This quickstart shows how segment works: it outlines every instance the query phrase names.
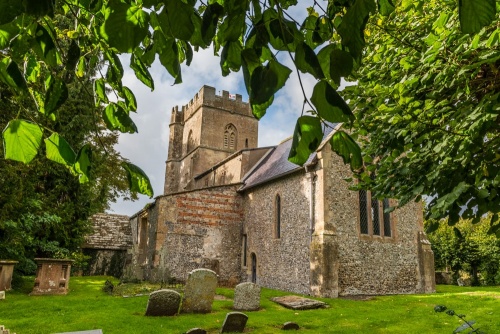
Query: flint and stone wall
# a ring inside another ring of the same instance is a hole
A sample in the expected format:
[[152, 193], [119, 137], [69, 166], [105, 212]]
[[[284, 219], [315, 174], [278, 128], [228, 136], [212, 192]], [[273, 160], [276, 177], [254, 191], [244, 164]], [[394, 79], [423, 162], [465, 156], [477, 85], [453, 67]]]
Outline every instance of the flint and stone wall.
[[430, 276], [434, 277], [433, 266], [428, 262], [434, 259], [429, 245], [424, 245], [419, 241], [424, 238], [422, 219], [422, 208], [420, 203], [410, 203], [392, 212], [391, 217], [393, 224], [392, 237], [373, 236], [369, 237], [360, 235], [359, 228], [359, 202], [358, 193], [348, 189], [348, 183], [342, 180], [350, 176], [348, 166], [344, 165], [339, 157], [327, 147], [321, 151], [321, 157], [325, 166], [323, 170], [324, 186], [324, 229], [334, 235], [338, 260], [338, 295], [419, 293], [430, 292], [434, 290], [434, 285]]
[[141, 257], [140, 246], [140, 240], [134, 239], [134, 245], [131, 251], [133, 260], [127, 274], [137, 278], [153, 280], [170, 280], [185, 281], [189, 272], [198, 268], [207, 268], [216, 272], [219, 276], [219, 285], [235, 286], [240, 280], [240, 252], [243, 212], [241, 196], [236, 192], [236, 186], [225, 187], [213, 187], [205, 189], [168, 195], [157, 198], [156, 203], [153, 207], [131, 219], [132, 232], [140, 230], [142, 218], [147, 215], [148, 240], [146, 246], [146, 255], [143, 262], [136, 261]]
[[[255, 253], [257, 265], [256, 282], [259, 286], [305, 294], [310, 294], [310, 285], [309, 278], [310, 274], [309, 245], [311, 239], [309, 221], [310, 204], [309, 200], [310, 184], [302, 170], [294, 174], [271, 183], [256, 187], [247, 191], [245, 195], [245, 234], [247, 234], [247, 267], [242, 267], [243, 279], [249, 281], [251, 277], [252, 264], [251, 253]], [[281, 209], [281, 229], [280, 238], [276, 238], [275, 231], [275, 224], [276, 214], [275, 200], [278, 193], [280, 197]]]

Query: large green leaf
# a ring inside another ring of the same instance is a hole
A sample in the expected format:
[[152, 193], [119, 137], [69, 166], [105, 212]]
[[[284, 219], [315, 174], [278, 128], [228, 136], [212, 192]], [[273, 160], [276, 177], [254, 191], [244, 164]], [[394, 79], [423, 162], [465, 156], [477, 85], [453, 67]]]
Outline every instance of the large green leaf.
[[269, 7], [264, 13], [264, 21], [269, 34], [270, 39], [270, 43], [274, 49], [282, 51], [294, 51], [298, 43], [303, 40], [303, 36], [299, 31], [295, 23], [285, 19], [281, 16], [273, 9]]
[[16, 25], [12, 23], [8, 23], [6, 24], [0, 25], [0, 49], [4, 49], [8, 47], [10, 45], [10, 41], [17, 35], [19, 31], [19, 27]]
[[195, 30], [195, 27], [192, 21], [192, 17], [194, 13], [194, 8], [180, 0], [170, 0], [165, 2], [164, 10], [158, 15], [159, 22], [163, 31], [166, 36], [177, 38], [185, 41], [189, 41]]
[[133, 133], [137, 132], [137, 128], [135, 124], [132, 120], [127, 112], [118, 104], [110, 103], [103, 112], [102, 116], [109, 130], [118, 130], [123, 133]]
[[459, 11], [460, 23], [462, 32], [467, 33], [476, 33], [480, 31], [483, 26], [490, 24], [495, 17], [496, 13], [496, 0], [459, 0]]
[[250, 103], [260, 104], [268, 101], [277, 91], [283, 87], [291, 72], [291, 70], [287, 67], [274, 60], [270, 60], [266, 66], [258, 66], [253, 72], [251, 76], [251, 86]]
[[313, 39], [313, 35], [316, 31], [317, 27], [318, 16], [314, 15], [309, 15], [304, 21], [301, 27], [301, 30], [305, 38], [304, 37], [304, 42], [308, 44], [313, 49], [317, 47], [317, 46], [322, 43], [319, 43], [315, 41], [317, 40]]
[[19, 161], [25, 163], [30, 163], [36, 155], [41, 144], [43, 132], [40, 126], [24, 120], [16, 119], [18, 120], [11, 120], [3, 131], [2, 134], [4, 142], [5, 159], [9, 159]]
[[341, 77], [345, 77], [351, 74], [354, 64], [354, 60], [348, 52], [338, 49], [333, 49], [330, 55], [330, 76], [333, 81], [340, 85], [340, 81]]
[[0, 80], [18, 92], [22, 92], [27, 90], [27, 86], [26, 82], [24, 78], [16, 63], [7, 57], [0, 61]]
[[181, 68], [179, 60], [179, 51], [178, 46], [176, 42], [173, 38], [166, 39], [161, 31], [155, 31], [154, 37], [156, 45], [156, 50], [159, 55], [160, 62], [175, 79], [175, 84], [182, 82]]
[[73, 172], [74, 173], [79, 176], [79, 182], [83, 184], [89, 181], [91, 169], [92, 168], [91, 164], [92, 158], [92, 150], [90, 144], [85, 144], [79, 151], [77, 155], [76, 160], [72, 168]]
[[135, 165], [127, 162], [123, 163], [123, 167], [127, 172], [130, 190], [139, 192], [139, 193], [147, 195], [151, 198], [154, 194], [150, 181], [148, 177], [142, 169]]
[[321, 66], [317, 57], [313, 50], [312, 50], [306, 43], [302, 42], [297, 45], [295, 56], [295, 63], [297, 67], [300, 71], [304, 73], [308, 73], [312, 74], [315, 78], [319, 80], [325, 77], [322, 70]]
[[241, 56], [242, 46], [239, 41], [232, 42], [228, 41], [224, 47], [221, 54], [221, 59], [220, 63], [222, 71], [223, 76], [227, 76], [231, 70], [235, 72], [239, 71], [241, 64]]
[[153, 91], [154, 89], [154, 82], [152, 77], [147, 68], [141, 60], [140, 58], [136, 57], [132, 53], [131, 57], [130, 66], [134, 71], [136, 77]]
[[215, 3], [209, 4], [203, 13], [203, 17], [201, 29], [202, 38], [206, 45], [210, 45], [211, 41], [215, 35], [218, 19], [222, 16], [224, 12], [224, 8], [216, 2]]
[[118, 0], [110, 0], [107, 8], [105, 12], [105, 20], [100, 29], [100, 33], [103, 38], [110, 46], [115, 48], [119, 51], [129, 53], [135, 49], [147, 35], [149, 23], [149, 15], [138, 6], [125, 4]]
[[1, 1], [0, 2], [0, 25], [3, 25], [12, 21], [19, 15], [23, 13], [24, 8], [23, 7], [22, 1], [16, 0], [3, 0]]
[[95, 101], [96, 106], [99, 106], [101, 102], [106, 103], [110, 102], [109, 101], [106, 93], [105, 82], [103, 78], [100, 78], [94, 81], [94, 89], [95, 97], [96, 97]]
[[376, 6], [374, 0], [356, 0], [352, 6], [347, 11], [343, 18], [341, 23], [338, 28], [338, 32], [342, 38], [342, 44], [348, 47], [350, 53], [355, 60], [359, 61], [361, 58], [363, 48], [365, 44], [364, 35], [364, 31], [370, 12], [374, 12], [376, 10]]
[[60, 56], [58, 52], [54, 41], [51, 35], [47, 29], [43, 26], [39, 24], [36, 30], [36, 36], [32, 43], [32, 48], [41, 59], [47, 64], [55, 68], [60, 62]]
[[53, 133], [50, 137], [44, 140], [46, 148], [46, 156], [48, 159], [67, 166], [71, 166], [75, 163], [76, 159], [76, 155], [71, 147], [68, 142], [57, 133]]
[[45, 104], [44, 102], [45, 110], [45, 114], [49, 115], [58, 109], [67, 100], [69, 95], [68, 93], [68, 89], [64, 81], [60, 80], [55, 77], [51, 77], [50, 83], [45, 96]]
[[293, 140], [288, 159], [291, 162], [302, 166], [308, 159], [311, 153], [317, 149], [323, 137], [323, 133], [320, 119], [312, 116], [302, 116], [297, 121], [293, 136]]
[[378, 9], [380, 14], [386, 16], [392, 13], [395, 9], [395, 7], [392, 1], [393, 0], [378, 0]]
[[320, 117], [330, 122], [335, 123], [353, 121], [354, 116], [350, 108], [342, 98], [330, 84], [324, 80], [321, 80], [315, 85], [311, 99], [311, 101], [315, 106]]
[[131, 90], [127, 87], [124, 86], [120, 95], [121, 97], [125, 99], [126, 106], [127, 106], [130, 111], [136, 111], [137, 109], [137, 104], [135, 96]]
[[331, 136], [330, 143], [333, 150], [342, 157], [345, 164], [349, 163], [352, 170], [357, 170], [361, 168], [363, 164], [362, 160], [361, 151], [359, 146], [348, 134], [343, 131], [338, 130]]

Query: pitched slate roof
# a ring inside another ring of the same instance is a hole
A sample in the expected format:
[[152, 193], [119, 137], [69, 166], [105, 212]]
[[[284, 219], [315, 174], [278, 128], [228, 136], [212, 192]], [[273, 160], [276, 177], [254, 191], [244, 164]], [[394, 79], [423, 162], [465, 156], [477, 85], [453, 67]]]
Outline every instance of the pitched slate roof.
[[[242, 181], [245, 184], [238, 190], [242, 191], [295, 172], [304, 168], [288, 161], [288, 158], [292, 143], [292, 138], [290, 137], [273, 148], [266, 154], [252, 171], [248, 175], [244, 177]], [[328, 140], [333, 131], [338, 125], [338, 123], [333, 123], [324, 129], [324, 135], [320, 149], [324, 144], [327, 139]], [[312, 152], [304, 166], [312, 163], [316, 157], [316, 152]]]

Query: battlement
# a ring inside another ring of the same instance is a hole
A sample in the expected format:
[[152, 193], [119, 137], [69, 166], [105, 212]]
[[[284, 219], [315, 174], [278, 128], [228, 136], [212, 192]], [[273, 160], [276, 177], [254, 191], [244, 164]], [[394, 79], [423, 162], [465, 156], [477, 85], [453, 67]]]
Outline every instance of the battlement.
[[223, 90], [221, 95], [217, 95], [215, 87], [204, 85], [200, 90], [188, 103], [180, 108], [176, 106], [172, 108], [171, 123], [180, 123], [184, 122], [202, 106], [211, 107], [228, 111], [230, 112], [253, 117], [250, 105], [248, 102], [243, 102], [241, 94], [231, 94], [227, 91]]

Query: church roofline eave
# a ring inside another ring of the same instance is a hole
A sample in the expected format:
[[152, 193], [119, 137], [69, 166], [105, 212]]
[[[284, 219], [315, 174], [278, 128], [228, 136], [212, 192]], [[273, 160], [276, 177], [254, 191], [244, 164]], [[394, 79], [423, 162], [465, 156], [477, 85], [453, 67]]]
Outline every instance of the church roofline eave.
[[320, 144], [316, 150], [316, 152], [317, 152], [321, 151], [326, 144], [330, 140], [334, 133], [335, 133], [340, 129], [343, 124], [344, 123], [338, 123], [333, 129], [324, 139]]
[[194, 177], [195, 180], [197, 180], [213, 171], [224, 164], [225, 163], [233, 159], [244, 152], [248, 151], [252, 151], [264, 149], [269, 149], [274, 147], [272, 146], [267, 146], [269, 147], [251, 148], [245, 148], [237, 151], [232, 154], [210, 168], [195, 176]]
[[144, 208], [138, 211], [134, 214], [129, 217], [129, 221], [130, 220], [140, 215], [145, 212], [152, 207], [156, 205], [156, 200], [163, 195], [159, 195], [155, 197], [154, 197], [153, 201], [146, 204]]
[[304, 170], [305, 172], [306, 167], [304, 166], [298, 166], [298, 167], [292, 170], [288, 171], [284, 173], [265, 180], [251, 185], [247, 187], [244, 184], [241, 188], [237, 189], [237, 192], [243, 192], [249, 189], [251, 189], [264, 184], [272, 182], [289, 175], [291, 174], [298, 173], [298, 172]]

